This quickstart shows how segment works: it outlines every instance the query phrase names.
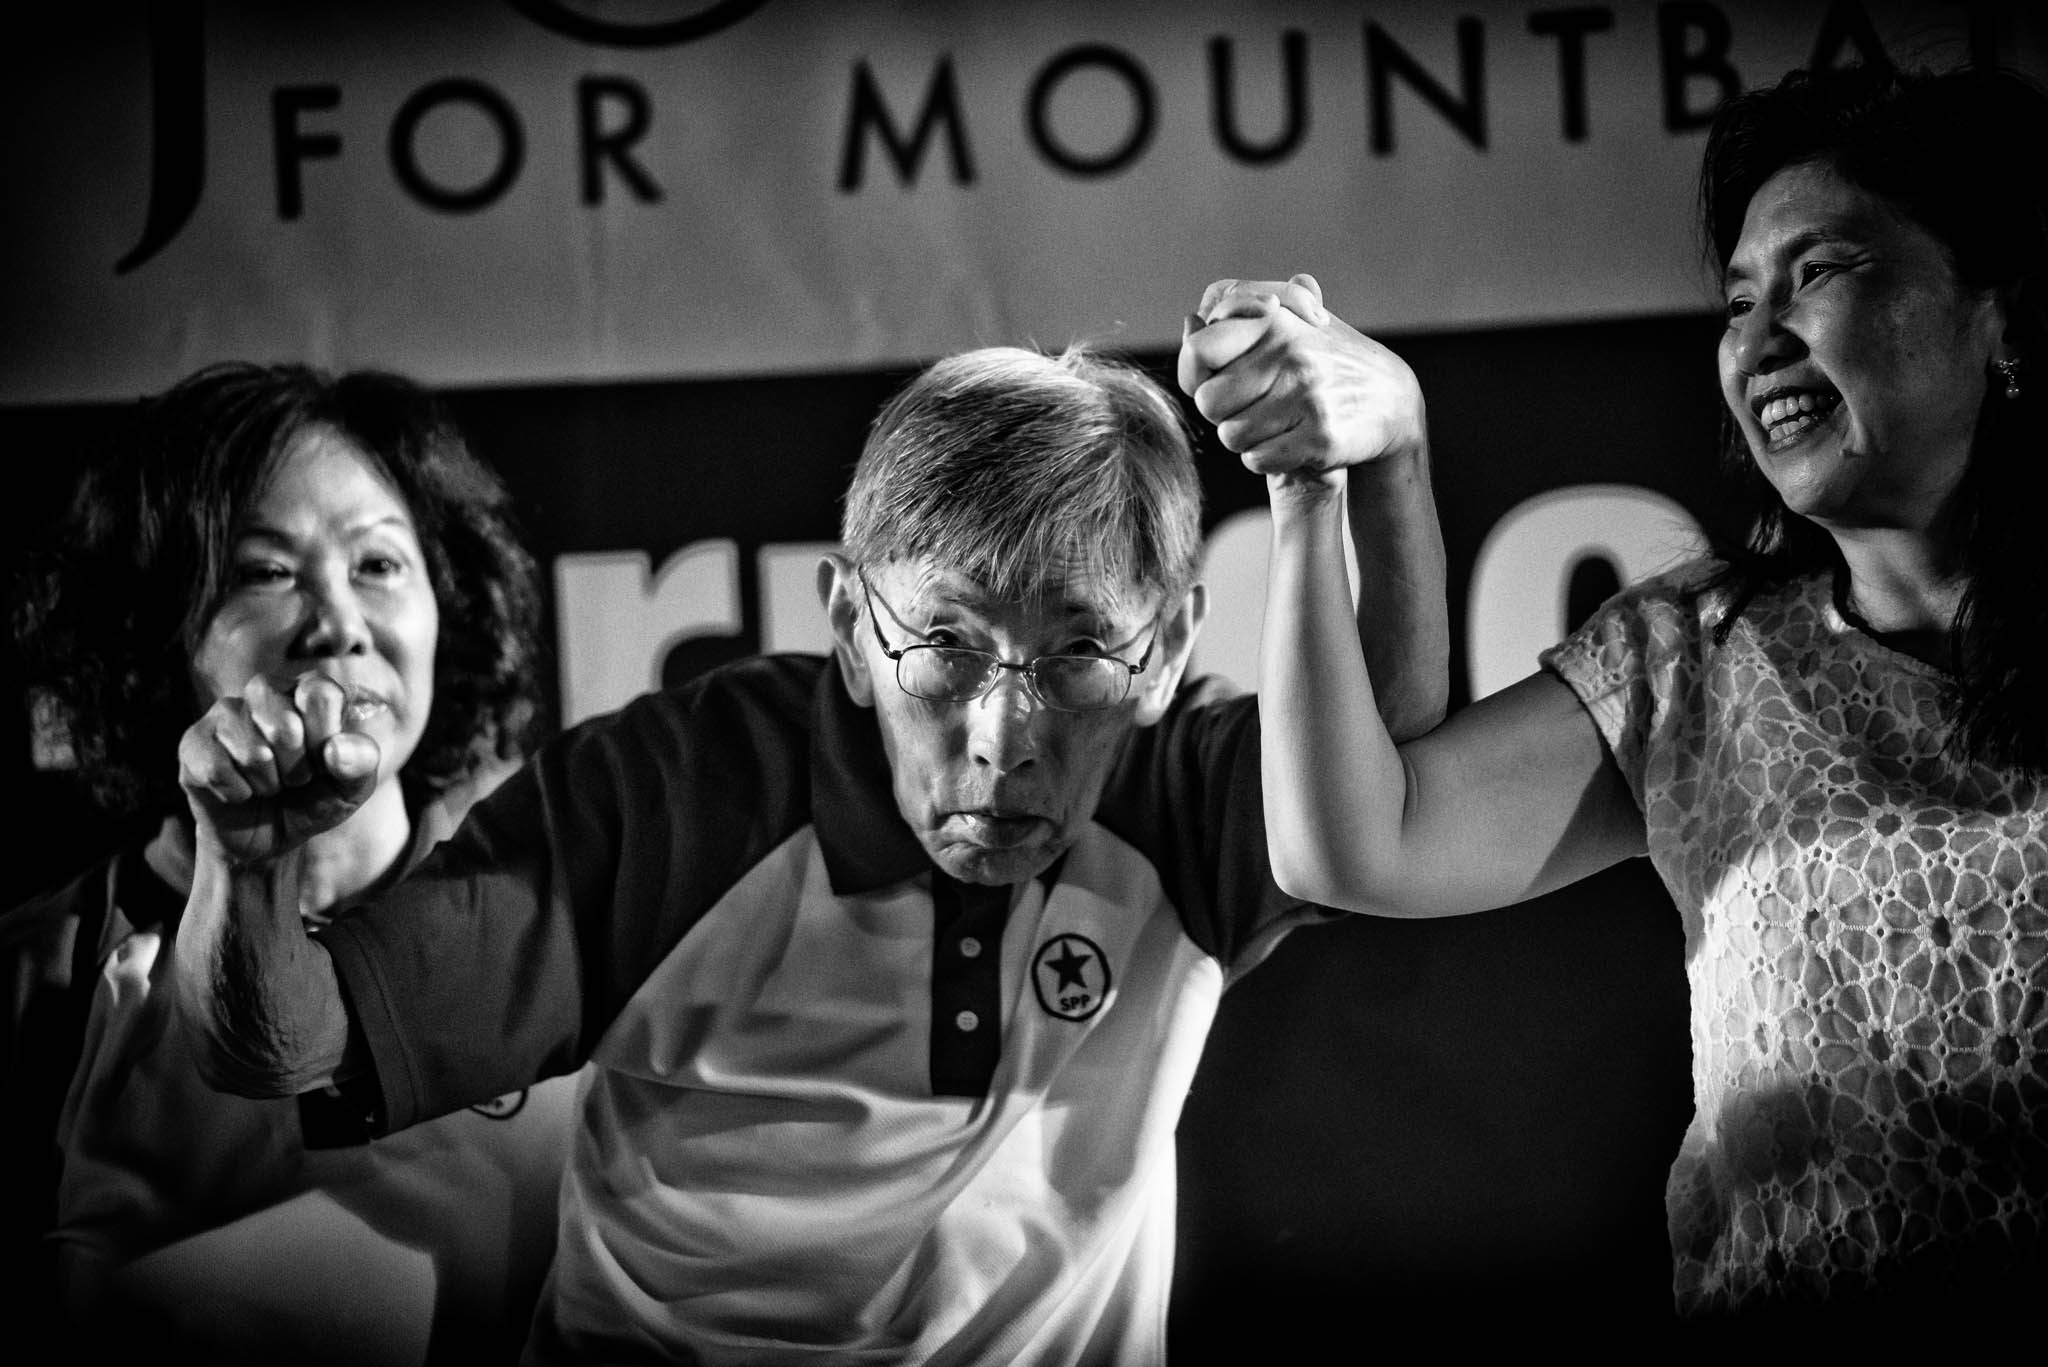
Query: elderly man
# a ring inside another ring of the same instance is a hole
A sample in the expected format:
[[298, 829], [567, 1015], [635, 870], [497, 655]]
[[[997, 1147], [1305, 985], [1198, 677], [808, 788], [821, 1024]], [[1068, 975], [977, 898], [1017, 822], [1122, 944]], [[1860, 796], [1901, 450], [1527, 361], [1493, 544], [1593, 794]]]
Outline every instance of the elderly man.
[[[202, 865], [180, 934], [181, 1004], [217, 1085], [254, 1093], [324, 1090], [380, 1133], [590, 1062], [578, 1142], [563, 1188], [559, 1254], [528, 1350], [533, 1360], [1147, 1362], [1162, 1358], [1175, 1219], [1173, 1131], [1223, 987], [1315, 909], [1288, 901], [1267, 875], [1252, 700], [1181, 678], [1203, 619], [1197, 477], [1177, 406], [1139, 371], [1095, 356], [993, 349], [938, 362], [893, 399], [877, 420], [846, 496], [842, 548], [818, 574], [834, 653], [751, 659], [567, 733], [475, 811], [458, 834], [366, 910], [307, 935], [298, 918], [294, 846], [347, 811], [377, 761], [343, 677], [310, 673], [285, 693], [259, 679], [188, 732], [180, 763], [201, 830]], [[1442, 560], [1429, 503], [1418, 394], [1408, 423], [1352, 430], [1364, 390], [1415, 394], [1405, 366], [1325, 312], [1313, 280], [1282, 283], [1212, 286], [1182, 349], [1181, 381], [1246, 460], [1285, 442], [1375, 488], [1358, 501], [1364, 642], [1387, 679], [1419, 680], [1395, 725], [1416, 731], [1442, 710]]]

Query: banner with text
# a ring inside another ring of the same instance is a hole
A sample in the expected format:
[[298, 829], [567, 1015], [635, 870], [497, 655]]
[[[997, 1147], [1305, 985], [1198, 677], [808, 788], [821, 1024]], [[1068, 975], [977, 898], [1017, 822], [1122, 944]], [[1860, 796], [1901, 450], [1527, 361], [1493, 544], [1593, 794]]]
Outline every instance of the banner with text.
[[1358, 325], [1386, 332], [1689, 312], [1708, 299], [1689, 218], [1701, 131], [1720, 98], [1805, 63], [1998, 61], [2042, 71], [2042, 22], [2027, 5], [1739, 0], [1596, 4], [1160, 0], [838, 4], [823, 0], [508, 0], [280, 5], [169, 0], [9, 21], [4, 70], [10, 201], [4, 215], [0, 404], [117, 398], [160, 387], [205, 362], [235, 355], [392, 367], [444, 385], [768, 374], [899, 365], [985, 342], [1100, 340], [1135, 349], [1170, 347], [1199, 287], [1214, 276], [1315, 270]]

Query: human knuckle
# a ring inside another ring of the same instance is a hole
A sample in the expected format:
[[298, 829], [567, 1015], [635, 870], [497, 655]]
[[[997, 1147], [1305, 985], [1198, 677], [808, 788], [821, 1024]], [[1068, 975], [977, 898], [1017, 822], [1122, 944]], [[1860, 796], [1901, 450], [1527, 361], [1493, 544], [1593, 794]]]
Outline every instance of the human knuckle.
[[1287, 336], [1275, 346], [1275, 364], [1279, 380], [1291, 389], [1312, 393], [1321, 388], [1328, 380], [1321, 358], [1299, 336]]
[[1304, 405], [1303, 426], [1312, 431], [1327, 434], [1337, 427], [1341, 419], [1341, 407], [1330, 394], [1320, 391], [1310, 392]]

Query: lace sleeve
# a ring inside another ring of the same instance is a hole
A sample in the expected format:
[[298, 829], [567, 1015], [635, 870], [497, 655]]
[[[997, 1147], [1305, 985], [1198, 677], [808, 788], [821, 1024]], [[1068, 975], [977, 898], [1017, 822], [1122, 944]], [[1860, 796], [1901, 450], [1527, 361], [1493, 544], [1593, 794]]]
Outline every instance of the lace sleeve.
[[1700, 638], [1711, 612], [1703, 610], [1701, 586], [1719, 566], [1699, 561], [1627, 588], [1603, 604], [1577, 631], [1539, 656], [1539, 663], [1571, 687], [1589, 713], [1641, 808], [1646, 803], [1653, 735], [1699, 710], [1691, 705], [1700, 675]]

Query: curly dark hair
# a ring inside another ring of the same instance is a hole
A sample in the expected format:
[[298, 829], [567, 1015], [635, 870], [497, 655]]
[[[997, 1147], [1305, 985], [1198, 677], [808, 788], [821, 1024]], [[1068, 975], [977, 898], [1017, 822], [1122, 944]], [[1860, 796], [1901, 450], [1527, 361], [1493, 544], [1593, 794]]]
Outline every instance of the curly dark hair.
[[[1960, 494], [1960, 543], [1966, 588], [1952, 634], [1954, 745], [1977, 759], [2048, 771], [2048, 555], [2039, 520], [2048, 504], [2048, 279], [2048, 178], [2038, 152], [2048, 145], [2048, 94], [2024, 75], [1987, 66], [1937, 73], [1867, 65], [1823, 72], [1794, 71], [1774, 86], [1742, 94], [1723, 105], [1708, 136], [1700, 182], [1700, 225], [1715, 267], [1724, 270], [1736, 247], [1750, 200], [1771, 177], [1788, 166], [1819, 163], [1895, 208], [1943, 244], [1964, 287], [2009, 292], [2008, 336], [2022, 369], [2018, 397], [2006, 398], [2002, 379], [1989, 380]], [[1834, 541], [1822, 528], [1790, 512], [1754, 463], [1733, 420], [1724, 414], [1723, 459], [1752, 518], [1747, 543], [1719, 546], [1742, 605], [1761, 587], [1814, 571], [1845, 568]]]
[[29, 558], [16, 600], [14, 627], [30, 693], [43, 699], [45, 718], [63, 727], [91, 798], [111, 816], [182, 811], [174, 756], [182, 733], [198, 713], [189, 663], [226, 595], [235, 530], [284, 457], [307, 429], [332, 429], [363, 454], [401, 496], [414, 521], [439, 609], [432, 708], [422, 740], [400, 775], [413, 805], [462, 782], [485, 764], [525, 754], [543, 725], [538, 677], [540, 599], [535, 565], [516, 533], [510, 496], [498, 477], [473, 455], [434, 396], [409, 379], [369, 370], [335, 376], [307, 366], [227, 363], [205, 368], [130, 409], [118, 438], [84, 474], [69, 513], [46, 546]]

